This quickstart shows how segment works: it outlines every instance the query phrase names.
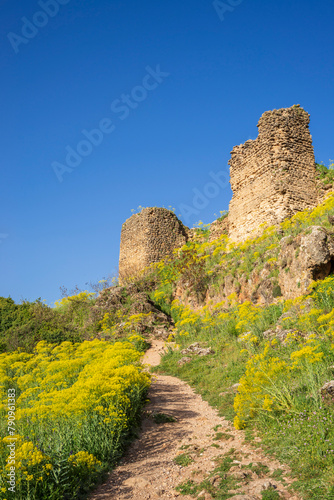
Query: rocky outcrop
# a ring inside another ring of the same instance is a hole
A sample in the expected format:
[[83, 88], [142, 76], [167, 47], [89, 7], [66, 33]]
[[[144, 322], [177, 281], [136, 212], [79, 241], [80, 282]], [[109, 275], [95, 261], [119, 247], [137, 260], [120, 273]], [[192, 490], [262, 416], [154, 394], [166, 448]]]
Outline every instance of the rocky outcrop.
[[321, 389], [321, 394], [324, 396], [330, 396], [332, 399], [334, 396], [334, 380], [331, 380], [323, 385]]
[[[307, 231], [296, 236], [284, 236], [280, 242], [280, 252], [276, 263], [266, 262], [261, 269], [255, 267], [248, 276], [227, 274], [220, 282], [219, 289], [215, 284], [204, 286], [202, 295], [194, 293], [188, 283], [181, 278], [178, 283], [173, 297], [193, 309], [197, 309], [204, 305], [214, 304], [224, 302], [228, 305], [227, 298], [234, 293], [239, 304], [246, 301], [261, 305], [268, 305], [274, 302], [276, 298], [292, 299], [310, 293], [309, 285], [313, 281], [323, 279], [334, 272], [334, 234], [320, 226], [311, 226]], [[215, 272], [219, 275], [222, 271], [218, 265]]]
[[200, 343], [197, 342], [190, 345], [186, 348], [181, 351], [181, 354], [188, 355], [183, 357], [178, 361], [178, 365], [181, 366], [192, 361], [192, 358], [188, 356], [190, 355], [205, 356], [212, 354], [214, 354], [214, 352], [210, 347], [208, 348], [202, 347], [201, 348]]
[[208, 348], [201, 347], [199, 343], [197, 342], [195, 343], [194, 343], [189, 346], [181, 351], [182, 354], [195, 354], [199, 356], [205, 356], [210, 354], [214, 354], [214, 352], [210, 347]]
[[299, 235], [295, 238], [288, 236], [281, 239], [281, 249], [279, 259], [280, 272], [279, 277], [279, 284], [285, 299], [292, 299], [308, 293], [308, 287], [313, 280], [323, 279], [333, 272], [334, 262], [334, 243], [333, 236], [320, 226], [312, 226], [309, 230], [309, 234], [303, 234]]
[[278, 279], [274, 277], [269, 277], [270, 272], [266, 266], [262, 271], [255, 270], [251, 273], [249, 278], [243, 277], [235, 277], [231, 275], [227, 275], [220, 286], [219, 290], [214, 286], [206, 288], [202, 296], [196, 294], [180, 279], [173, 295], [173, 297], [185, 306], [188, 306], [195, 311], [205, 305], [214, 305], [218, 303], [224, 303], [228, 306], [228, 297], [233, 294], [236, 294], [237, 301], [241, 303], [247, 300], [255, 304], [266, 305], [273, 303], [276, 297], [280, 297], [282, 293], [278, 283]]
[[92, 310], [92, 316], [95, 321], [102, 320], [104, 314], [109, 313], [114, 319], [116, 333], [122, 333], [124, 325], [124, 320], [123, 318], [141, 314], [144, 316], [135, 326], [136, 331], [146, 337], [166, 340], [173, 331], [174, 324], [172, 318], [157, 308], [149, 297], [147, 292], [140, 290], [136, 285], [132, 284], [126, 287], [118, 286], [105, 289], [100, 293]]

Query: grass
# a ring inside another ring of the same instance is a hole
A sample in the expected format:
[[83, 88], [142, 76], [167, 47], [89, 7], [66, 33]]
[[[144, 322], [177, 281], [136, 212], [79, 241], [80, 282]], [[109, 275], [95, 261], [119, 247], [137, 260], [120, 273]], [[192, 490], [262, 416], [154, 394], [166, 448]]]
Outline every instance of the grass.
[[323, 164], [316, 163], [316, 167], [318, 175], [318, 178], [322, 180], [325, 184], [329, 184], [334, 182], [334, 176], [333, 163], [330, 168], [328, 168]]
[[[227, 453], [217, 458], [217, 465], [214, 469], [205, 479], [200, 482], [193, 480], [188, 480], [177, 486], [176, 490], [183, 495], [198, 496], [199, 492], [204, 491], [211, 494], [212, 498], [220, 500], [226, 500], [232, 498], [233, 492], [237, 491], [242, 485], [244, 481], [248, 482], [246, 475], [244, 480], [234, 477], [234, 472], [230, 469], [235, 466], [235, 460], [240, 460], [243, 456], [232, 447]], [[255, 472], [259, 478], [268, 475], [269, 471], [268, 467], [261, 463], [253, 464], [241, 466], [241, 470]], [[262, 499], [275, 500], [281, 498], [274, 488], [271, 488], [262, 492]], [[280, 480], [282, 471], [278, 470], [272, 475], [278, 480]]]
[[285, 482], [284, 477], [283, 479], [284, 471], [282, 469], [278, 468], [272, 473], [270, 477], [279, 481], [280, 481], [284, 484]]
[[[334, 195], [311, 212], [300, 212], [277, 228], [263, 228], [263, 234], [240, 244], [231, 244], [225, 234], [213, 242], [208, 242], [209, 228], [198, 229], [196, 241], [190, 242], [168, 259], [134, 279], [129, 278], [123, 288], [104, 290], [98, 298], [85, 291], [63, 299], [52, 309], [40, 302], [16, 304], [10, 299], [0, 298], [1, 334], [0, 353], [12, 352], [19, 348], [23, 356], [32, 352], [40, 340], [57, 344], [67, 340], [69, 345], [96, 337], [113, 342], [128, 341], [141, 352], [149, 346], [147, 339], [154, 326], [169, 324], [170, 315], [176, 327], [169, 340], [174, 342], [155, 371], [174, 375], [190, 383], [206, 400], [239, 429], [245, 428], [245, 442], [253, 443], [256, 436], [261, 438], [267, 453], [289, 465], [295, 480], [294, 489], [306, 500], [334, 500], [334, 401], [320, 393], [322, 385], [333, 378], [334, 350], [334, 277], [330, 276], [315, 285], [307, 297], [284, 301], [280, 282], [293, 268], [289, 261], [283, 271], [279, 259], [282, 237], [292, 245], [294, 238], [309, 234], [313, 225], [322, 226], [330, 238], [333, 230], [327, 215], [334, 215]], [[196, 495], [203, 489], [219, 500], [230, 498], [229, 490], [237, 489], [239, 482], [228, 473], [237, 454], [233, 451], [222, 456], [214, 472], [220, 476], [219, 486], [212, 485], [212, 475], [200, 483], [189, 481], [179, 486], [180, 494]], [[254, 302], [260, 289], [263, 274], [271, 283], [274, 300], [271, 305], [256, 306], [250, 301], [239, 302], [240, 296], [247, 288]], [[182, 350], [195, 342], [212, 348], [213, 354], [201, 357], [193, 355], [191, 363], [178, 366]], [[70, 464], [61, 455], [52, 471], [57, 483], [66, 482]], [[173, 300], [176, 288], [186, 284], [187, 299], [194, 299], [199, 306], [195, 311]], [[189, 452], [190, 445], [184, 445], [185, 452], [175, 458], [175, 463], [188, 467], [202, 450]], [[325, 185], [334, 182], [334, 169], [317, 164], [318, 177]], [[21, 358], [12, 373], [6, 365], [0, 377], [6, 382], [20, 378]], [[212, 446], [219, 448], [218, 442], [230, 439], [232, 435], [215, 426]], [[157, 424], [172, 423], [176, 419], [169, 414], [157, 413], [150, 416]], [[263, 464], [249, 464], [248, 468], [261, 477], [270, 472]], [[138, 410], [128, 407], [130, 427], [135, 428]], [[275, 499], [279, 497], [274, 489], [262, 492], [262, 499]], [[272, 472], [272, 478], [282, 481], [283, 469]], [[82, 485], [89, 476], [89, 471], [81, 469]], [[287, 332], [284, 339], [276, 338], [275, 331]], [[270, 329], [274, 331], [273, 336], [265, 339], [263, 333]], [[159, 311], [168, 315], [165, 324], [161, 319]], [[117, 440], [115, 448], [119, 456], [122, 447]], [[294, 258], [300, 257], [297, 239]], [[64, 439], [59, 446], [67, 450], [68, 442]], [[208, 301], [208, 297], [221, 300], [218, 304]], [[153, 302], [156, 308], [155, 316], [151, 311]], [[107, 461], [101, 452], [101, 463]], [[95, 463], [96, 474], [101, 468]], [[227, 296], [228, 288], [235, 291]], [[140, 396], [137, 407], [143, 404]], [[79, 461], [74, 467], [79, 472]], [[67, 375], [58, 381], [64, 383]], [[89, 445], [97, 444], [91, 439]]]
[[[0, 442], [0, 499], [7, 499], [6, 477], [8, 470], [8, 447], [14, 438], [16, 473], [16, 487], [15, 496], [17, 500], [50, 498], [58, 500], [68, 497], [75, 498], [88, 491], [103, 473], [115, 464], [134, 435], [150, 382], [150, 376], [143, 372], [138, 362], [142, 354], [128, 342], [110, 343], [96, 340], [75, 344], [65, 342], [58, 346], [44, 342], [39, 343], [32, 354], [17, 351], [0, 355], [1, 390], [0, 425], [0, 434], [3, 438]], [[8, 429], [5, 409], [13, 419], [12, 430]]]
[[216, 440], [227, 440], [231, 438], [233, 438], [235, 437], [231, 434], [220, 432], [218, 432], [213, 439]]
[[162, 413], [155, 413], [151, 415], [151, 416], [155, 423], [159, 424], [176, 422], [176, 420], [173, 416]]
[[[333, 373], [328, 368], [334, 364], [334, 280], [332, 276], [318, 283], [308, 297], [292, 301], [284, 301], [281, 296], [282, 291], [278, 283], [280, 239], [287, 236], [292, 242], [297, 235], [310, 232], [310, 225], [315, 224], [330, 230], [327, 215], [334, 215], [334, 201], [333, 197], [311, 213], [300, 213], [282, 224], [281, 232], [268, 229], [264, 236], [236, 246], [232, 250], [226, 251], [226, 239], [222, 237], [211, 245], [207, 243], [191, 247], [191, 253], [193, 260], [205, 256], [205, 272], [211, 273], [207, 290], [224, 297], [219, 305], [205, 306], [195, 312], [177, 303], [168, 303], [176, 326], [174, 340], [179, 349], [169, 349], [156, 371], [177, 376], [191, 384], [222, 415], [246, 431], [245, 440], [252, 442], [255, 435], [261, 438], [266, 451], [291, 467], [295, 490], [306, 500], [330, 499], [334, 478], [334, 408], [332, 400], [321, 399], [320, 389], [325, 382], [331, 380]], [[236, 295], [228, 297], [223, 296], [225, 278], [234, 274], [230, 281], [236, 286], [254, 271], [258, 272], [265, 267], [274, 281], [273, 290], [276, 302], [268, 306], [255, 306], [250, 303], [239, 304]], [[199, 342], [214, 350], [213, 356], [193, 357], [191, 363], [179, 367], [178, 362], [182, 356], [180, 351], [194, 342]], [[275, 331], [289, 330], [300, 334], [290, 333], [283, 342], [275, 337]], [[228, 434], [216, 428], [213, 442], [228, 438]], [[277, 498], [277, 491], [267, 491], [264, 498]], [[274, 333], [270, 339], [264, 338], [263, 333], [271, 329]], [[236, 382], [240, 383], [237, 392], [231, 388]], [[256, 473], [260, 475], [269, 472], [257, 469]], [[158, 299], [160, 304], [164, 301], [163, 293]], [[334, 172], [323, 171], [330, 177]], [[180, 266], [178, 277], [183, 274]]]
[[[334, 358], [327, 340], [322, 339], [319, 349], [327, 353], [326, 361], [322, 360], [317, 364], [308, 363], [306, 359], [300, 363], [291, 382], [282, 379], [276, 397], [283, 397], [281, 409], [272, 413], [262, 411], [253, 419], [248, 419], [245, 438], [252, 442], [255, 428], [268, 450], [282, 461], [289, 464], [297, 478], [295, 485], [296, 490], [307, 499], [323, 498], [328, 488], [324, 484], [330, 484], [334, 477], [332, 470], [334, 442], [334, 412], [330, 401], [323, 401], [317, 397], [319, 389], [328, 376], [327, 367], [333, 364]], [[175, 341], [181, 345], [180, 349], [195, 341], [204, 341], [215, 351], [216, 355], [194, 358], [192, 364], [179, 367], [177, 363], [181, 356], [180, 352], [171, 350], [164, 357], [157, 371], [176, 375], [193, 385], [211, 405], [217, 408], [221, 414], [232, 421], [236, 415], [233, 407], [235, 392], [229, 389], [246, 373], [248, 362], [258, 353], [262, 353], [267, 341], [261, 338], [261, 330], [270, 326], [274, 327], [278, 315], [268, 308], [253, 325], [253, 331], [258, 333], [257, 343], [241, 342], [234, 336], [234, 331], [224, 325], [215, 325], [206, 329], [192, 325], [187, 336], [177, 335]], [[292, 363], [290, 357], [292, 353], [300, 351], [309, 345], [304, 340], [294, 341], [285, 345], [278, 344], [273, 346], [272, 355], [282, 360]], [[314, 300], [323, 311], [332, 311], [331, 284], [315, 291]], [[214, 441], [229, 439], [230, 435], [215, 427]], [[261, 477], [269, 471], [258, 464], [251, 469]], [[301, 317], [297, 311], [293, 320], [296, 326]], [[275, 499], [275, 491], [264, 493]], [[242, 348], [247, 351], [242, 354]], [[291, 399], [285, 401], [286, 396]]]
[[174, 458], [173, 461], [176, 465], [181, 465], [179, 466], [185, 467], [189, 465], [193, 462], [194, 462], [193, 458], [188, 454], [184, 453], [185, 454], [181, 454]]
[[266, 465], [259, 463], [257, 463], [253, 465], [253, 463], [251, 463], [246, 466], [244, 466], [244, 468], [250, 470], [250, 471], [255, 473], [258, 477], [263, 477], [269, 474], [269, 469]]
[[[239, 354], [239, 346], [236, 339], [229, 339], [231, 342], [224, 342], [220, 337], [219, 331], [216, 332], [215, 340], [212, 339], [212, 333], [207, 333], [202, 331], [196, 335], [196, 341], [207, 341], [215, 351], [214, 355], [193, 358], [192, 363], [188, 363], [181, 367], [178, 365], [178, 361], [182, 358], [182, 354], [178, 351], [174, 351], [170, 350], [162, 359], [160, 366], [154, 370], [157, 372], [166, 373], [180, 377], [199, 389], [202, 395], [209, 401], [211, 405], [219, 409], [225, 417], [232, 419], [235, 414], [233, 408], [234, 393], [230, 393], [220, 396], [223, 391], [229, 389], [233, 384], [237, 383], [243, 373], [246, 359], [242, 364], [238, 362]], [[181, 347], [187, 347], [186, 342], [182, 339]]]
[[200, 485], [195, 483], [193, 480], [188, 480], [175, 487], [176, 491], [178, 491], [183, 495], [192, 495], [192, 496], [196, 495], [196, 493], [200, 491]]
[[[175, 487], [182, 495], [186, 495], [197, 496], [199, 492], [203, 491], [203, 490], [211, 494], [213, 498], [220, 500], [226, 500], [231, 497], [230, 491], [238, 488], [240, 482], [228, 473], [233, 465], [233, 461], [236, 459], [235, 450], [232, 448], [229, 452], [222, 456], [217, 460], [218, 464], [208, 477], [199, 483], [197, 483], [193, 480], [188, 480]], [[212, 484], [212, 478], [217, 477], [219, 478], [218, 485]]]
[[262, 500], [278, 500], [281, 498], [278, 492], [274, 489], [270, 489], [262, 491], [261, 496], [262, 494]]

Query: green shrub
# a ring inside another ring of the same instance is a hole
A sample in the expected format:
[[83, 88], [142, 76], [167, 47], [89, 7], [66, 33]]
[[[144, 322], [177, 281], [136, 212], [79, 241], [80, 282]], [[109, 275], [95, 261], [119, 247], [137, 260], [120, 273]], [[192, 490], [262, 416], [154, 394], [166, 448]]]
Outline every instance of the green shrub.
[[31, 352], [37, 343], [42, 340], [59, 343], [66, 341], [78, 341], [82, 340], [82, 335], [77, 327], [71, 323], [68, 317], [59, 314], [58, 311], [47, 306], [39, 299], [34, 302], [24, 302], [21, 304], [17, 304], [10, 298], [6, 298], [0, 297], [0, 333], [1, 337], [0, 348], [0, 352], [12, 351], [21, 348], [29, 352]]
[[273, 288], [273, 297], [276, 298], [282, 296], [282, 294], [281, 287], [279, 285], [275, 285]]
[[173, 459], [174, 463], [176, 464], [184, 467], [190, 465], [194, 460], [187, 454], [181, 454], [179, 455]]
[[314, 284], [314, 289], [312, 295], [312, 297], [316, 306], [321, 309], [324, 309], [325, 312], [329, 312], [333, 309], [334, 305], [334, 276], [330, 276], [320, 282]]

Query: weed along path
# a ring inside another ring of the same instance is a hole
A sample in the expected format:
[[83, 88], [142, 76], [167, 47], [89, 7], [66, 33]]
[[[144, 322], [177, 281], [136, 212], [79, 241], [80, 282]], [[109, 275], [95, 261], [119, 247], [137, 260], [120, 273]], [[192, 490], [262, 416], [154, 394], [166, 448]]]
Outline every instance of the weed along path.
[[[219, 416], [216, 410], [212, 408], [186, 383], [175, 377], [158, 375], [153, 381], [149, 394], [150, 402], [147, 406], [139, 438], [134, 441], [116, 469], [110, 473], [107, 482], [102, 485], [90, 496], [90, 500], [161, 499], [172, 499], [176, 498], [188, 500], [195, 498], [206, 500], [213, 498], [222, 499], [232, 498], [235, 500], [280, 499], [300, 500], [298, 496], [288, 492], [290, 480], [284, 476], [289, 470], [276, 461], [265, 456], [261, 449], [244, 442], [244, 432], [235, 430], [230, 422]], [[143, 363], [158, 366], [164, 343], [155, 339], [152, 346], [143, 357]]]

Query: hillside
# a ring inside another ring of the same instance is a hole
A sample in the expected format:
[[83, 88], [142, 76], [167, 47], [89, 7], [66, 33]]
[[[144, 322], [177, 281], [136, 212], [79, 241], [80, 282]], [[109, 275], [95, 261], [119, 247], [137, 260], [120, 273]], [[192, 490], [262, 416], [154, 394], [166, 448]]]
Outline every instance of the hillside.
[[[334, 233], [332, 227], [334, 212], [334, 194], [330, 191], [326, 199], [315, 209], [298, 213], [278, 226], [263, 227], [261, 235], [240, 243], [231, 242], [225, 234], [212, 240], [209, 227], [196, 230], [193, 238], [163, 261], [148, 267], [122, 284], [106, 288], [97, 295], [85, 292], [65, 298], [52, 309], [40, 302], [17, 305], [10, 299], [1, 299], [1, 339], [3, 352], [0, 356], [3, 392], [14, 383], [20, 395], [18, 406], [22, 410], [23, 400], [30, 401], [26, 407], [33, 409], [31, 392], [36, 385], [29, 379], [32, 366], [40, 380], [48, 380], [43, 373], [54, 374], [50, 381], [59, 380], [59, 389], [70, 391], [66, 399], [72, 398], [71, 377], [83, 393], [87, 390], [79, 371], [95, 370], [93, 357], [89, 369], [87, 361], [91, 348], [106, 354], [113, 345], [128, 359], [118, 366], [133, 365], [139, 391], [125, 411], [134, 430], [149, 380], [135, 368], [138, 357], [155, 338], [166, 342], [167, 351], [156, 371], [161, 374], [174, 375], [186, 381], [238, 429], [244, 429], [247, 442], [260, 440], [265, 451], [291, 468], [294, 490], [304, 499], [333, 498], [334, 429], [333, 425], [334, 349], [334, 278], [332, 274], [334, 254]], [[82, 458], [91, 473], [81, 476], [82, 485], [91, 481], [114, 463], [129, 438], [128, 432], [123, 432], [122, 440], [112, 457], [96, 448], [91, 458]], [[332, 171], [318, 165], [320, 183], [331, 185]], [[64, 371], [62, 360], [73, 359], [72, 375]], [[213, 498], [231, 498], [225, 492], [210, 489]], [[51, 386], [44, 383], [43, 404], [47, 405]], [[39, 368], [41, 362], [55, 363], [59, 363], [52, 369]], [[39, 450], [33, 431], [30, 438], [32, 449]], [[56, 417], [58, 409], [53, 416], [60, 430], [64, 422]], [[41, 462], [44, 471], [49, 459], [46, 453]], [[60, 433], [58, 441], [59, 453], [64, 443]], [[80, 440], [94, 432], [86, 428]], [[46, 425], [44, 438], [39, 434], [39, 439], [49, 439]], [[80, 410], [75, 422], [80, 426]], [[77, 411], [73, 405], [72, 420]], [[26, 477], [30, 478], [28, 462]], [[26, 420], [26, 432], [31, 424]], [[74, 340], [75, 350], [70, 347]]]
[[[259, 136], [233, 149], [230, 164], [232, 195], [229, 211], [211, 224], [189, 229], [169, 209], [147, 206], [124, 222], [121, 233], [119, 279], [110, 283], [103, 280], [89, 290], [66, 293], [51, 309], [41, 299], [17, 304], [10, 298], [0, 297], [0, 434], [0, 499], [8, 500], [8, 491], [16, 500], [82, 498], [117, 465], [127, 449], [131, 459], [111, 476], [100, 498], [156, 498], [156, 488], [150, 482], [159, 481], [166, 467], [171, 473], [169, 487], [161, 493], [160, 498], [196, 498], [239, 499], [334, 499], [334, 339], [334, 169], [315, 163], [308, 113], [298, 106], [265, 112], [258, 122]], [[157, 431], [151, 426], [130, 449], [129, 445], [138, 434], [143, 410], [148, 401], [153, 409], [147, 418], [164, 425], [159, 433], [173, 435], [167, 455], [154, 448], [144, 463], [154, 463], [147, 490], [144, 480], [140, 489], [133, 478], [136, 461]], [[198, 420], [212, 424], [189, 439], [199, 441], [196, 448], [183, 441], [183, 432], [189, 433]], [[146, 350], [160, 360], [160, 354], [153, 349], [158, 343], [164, 345], [162, 360], [145, 367], [143, 357]], [[117, 493], [112, 483], [120, 469], [130, 476], [129, 484], [117, 480]], [[194, 392], [199, 393], [187, 402], [188, 410], [180, 414], [178, 403]], [[201, 473], [190, 467], [177, 474], [172, 464], [184, 468], [193, 463]], [[165, 401], [160, 412], [154, 405], [155, 399]], [[226, 427], [230, 432], [217, 432], [218, 426]], [[220, 173], [210, 177], [220, 184]]]

